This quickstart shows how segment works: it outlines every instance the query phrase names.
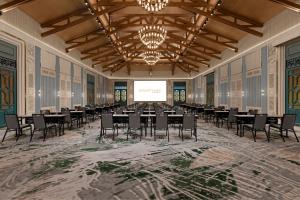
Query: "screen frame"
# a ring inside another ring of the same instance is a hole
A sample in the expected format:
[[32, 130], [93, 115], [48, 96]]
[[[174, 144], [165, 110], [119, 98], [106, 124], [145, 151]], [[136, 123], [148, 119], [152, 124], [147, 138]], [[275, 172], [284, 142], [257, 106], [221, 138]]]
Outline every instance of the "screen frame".
[[[134, 80], [133, 83], [133, 102], [167, 102], [168, 97], [167, 90], [168, 89], [167, 80]], [[135, 82], [165, 82], [166, 92], [166, 100], [164, 101], [135, 101]]]

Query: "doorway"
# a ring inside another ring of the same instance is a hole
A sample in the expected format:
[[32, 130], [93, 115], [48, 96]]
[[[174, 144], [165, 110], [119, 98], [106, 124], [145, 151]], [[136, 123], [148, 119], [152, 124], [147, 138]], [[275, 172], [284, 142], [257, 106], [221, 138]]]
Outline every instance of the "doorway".
[[174, 82], [173, 89], [173, 105], [176, 106], [186, 103], [186, 82]]
[[286, 59], [285, 80], [285, 109], [285, 113], [296, 114], [297, 116], [296, 121], [297, 125], [300, 125], [300, 41], [292, 43], [286, 46]]
[[17, 48], [16, 46], [0, 40], [0, 127], [4, 127], [5, 125], [4, 115], [7, 114], [16, 114], [17, 112], [17, 77], [16, 79], [17, 73]]
[[114, 89], [114, 102], [115, 104], [119, 104], [121, 106], [127, 106], [127, 82], [115, 82]]

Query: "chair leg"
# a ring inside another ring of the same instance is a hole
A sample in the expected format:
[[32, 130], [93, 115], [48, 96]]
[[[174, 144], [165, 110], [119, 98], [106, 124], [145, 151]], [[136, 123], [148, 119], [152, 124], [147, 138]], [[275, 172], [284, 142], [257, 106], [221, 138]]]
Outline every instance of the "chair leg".
[[143, 132], [142, 131], [142, 126], [140, 129], [140, 140], [141, 142]]
[[2, 142], [3, 142], [5, 138], [8, 131], [7, 128], [3, 137]]
[[280, 129], [280, 136], [282, 137], [283, 141], [284, 143], [285, 141], [285, 139], [284, 138], [282, 129]]
[[[252, 135], [253, 135], [253, 138], [255, 143], [256, 142], [256, 133], [254, 133], [254, 130], [252, 129]], [[256, 131], [255, 131], [256, 132]]]
[[183, 135], [183, 126], [181, 130], [181, 134], [182, 142], [184, 140]]
[[127, 133], [127, 142], [128, 140], [129, 130], [129, 126], [128, 128]]
[[299, 140], [296, 133], [294, 129], [292, 129], [293, 132], [296, 138], [297, 142], [299, 142]]
[[103, 129], [101, 125], [100, 132], [100, 136], [99, 136], [100, 138], [99, 143], [101, 139], [102, 139], [103, 135]]
[[35, 131], [34, 129], [31, 133], [30, 142], [31, 142]]
[[265, 128], [264, 131], [267, 137], [268, 142], [270, 142], [270, 139], [268, 134]]
[[169, 131], [167, 127], [167, 132], [166, 130], [168, 138], [168, 143], [169, 141]]
[[156, 129], [154, 129], [154, 134], [153, 132], [154, 137], [154, 141], [156, 141]]
[[115, 133], [115, 128], [113, 128], [113, 142], [115, 137], [115, 135], [114, 137]]
[[16, 142], [17, 140], [18, 142], [18, 140], [20, 136], [21, 134], [22, 136], [22, 130], [17, 130]]
[[45, 141], [48, 130], [46, 129], [43, 131], [44, 135], [43, 141]]

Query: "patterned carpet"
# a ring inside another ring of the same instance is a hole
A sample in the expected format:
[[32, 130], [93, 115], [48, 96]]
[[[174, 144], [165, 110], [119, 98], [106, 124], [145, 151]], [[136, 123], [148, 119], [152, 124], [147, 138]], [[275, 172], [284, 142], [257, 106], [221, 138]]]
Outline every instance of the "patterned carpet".
[[[117, 139], [113, 142], [109, 134], [103, 140], [99, 141], [99, 120], [91, 124], [92, 128], [83, 128], [79, 130], [67, 131], [62, 137], [49, 136], [44, 143], [40, 138], [42, 134], [36, 134], [30, 145], [28, 135], [22, 137], [16, 144], [13, 133], [9, 134], [6, 141], [0, 145], [0, 199], [33, 200], [67, 200], [71, 199], [90, 200], [110, 200], [161, 199], [176, 200], [205, 199], [261, 199], [266, 200], [283, 199], [300, 200], [300, 145], [291, 134], [285, 143], [274, 133], [269, 144], [264, 133], [258, 133], [257, 143], [253, 141], [249, 132], [242, 138], [235, 135], [235, 130], [229, 131], [223, 128], [217, 128], [213, 125], [198, 121], [198, 143], [190, 138], [190, 133], [186, 131], [184, 143], [178, 136], [178, 130], [170, 129], [170, 143], [164, 136], [164, 132], [160, 132], [160, 137], [155, 142], [149, 135], [140, 142], [138, 138], [131, 138], [127, 141], [122, 129]], [[1, 129], [1, 138], [4, 133]]]

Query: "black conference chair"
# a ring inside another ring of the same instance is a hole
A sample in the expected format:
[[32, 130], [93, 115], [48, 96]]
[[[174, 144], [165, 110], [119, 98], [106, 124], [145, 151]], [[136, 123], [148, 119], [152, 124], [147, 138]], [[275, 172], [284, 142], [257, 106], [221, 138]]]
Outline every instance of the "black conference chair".
[[108, 114], [102, 114], [101, 124], [100, 139], [105, 135], [106, 135], [106, 131], [108, 130], [112, 130], [113, 134], [113, 141], [115, 137], [115, 131], [117, 128], [117, 136], [118, 134], [118, 128], [113, 122], [113, 115], [110, 113], [106, 113]]
[[286, 137], [288, 137], [288, 132], [291, 131], [293, 132], [298, 143], [299, 141], [299, 140], [295, 131], [294, 128], [296, 121], [296, 114], [284, 114], [281, 124], [270, 124], [268, 132], [269, 132], [270, 135], [270, 128], [275, 129], [280, 132], [280, 136], [281, 136], [284, 142], [285, 142], [284, 136], [283, 135], [283, 131], [287, 132], [286, 133]]
[[168, 138], [168, 143], [169, 141], [169, 135], [168, 122], [168, 118], [167, 114], [161, 113], [156, 116], [156, 122], [154, 126], [154, 141], [156, 141], [156, 134], [157, 130], [164, 130], [166, 131], [166, 135]]
[[222, 121], [222, 126], [225, 121], [227, 125], [227, 129], [230, 130], [228, 129], [232, 128], [232, 126], [235, 122], [236, 124], [236, 119], [235, 115], [239, 114], [238, 113], [238, 109], [236, 108], [231, 108], [229, 112], [228, 117], [223, 118]]
[[180, 128], [179, 135], [180, 136], [181, 136], [183, 142], [184, 137], [183, 134], [184, 129], [186, 131], [190, 131], [191, 133], [191, 137], [192, 137], [194, 133], [195, 137], [197, 142], [197, 136], [195, 132], [195, 116], [192, 114], [184, 114], [183, 117], [183, 122]]
[[33, 116], [34, 129], [32, 133], [30, 138], [30, 142], [31, 142], [35, 131], [42, 131], [43, 133], [43, 141], [45, 141], [47, 134], [50, 129], [55, 129], [55, 133], [57, 136], [57, 126], [54, 124], [46, 124], [45, 119], [43, 114], [35, 114], [31, 115]]
[[256, 142], [256, 135], [257, 131], [264, 131], [266, 135], [268, 141], [269, 143], [269, 134], [267, 132], [265, 127], [267, 122], [267, 114], [256, 114], [254, 120], [252, 124], [247, 124], [243, 125], [243, 133], [244, 135], [244, 130], [247, 129], [251, 131], [253, 136], [254, 142]]
[[127, 134], [127, 141], [128, 139], [128, 135], [133, 131], [140, 130], [140, 140], [141, 142], [142, 135], [143, 133], [140, 119], [140, 115], [136, 113], [132, 114], [129, 114], [129, 120]]
[[16, 135], [16, 141], [18, 141], [19, 137], [23, 134], [23, 130], [29, 128], [32, 135], [32, 128], [30, 124], [20, 124], [20, 120], [19, 122], [18, 117], [16, 114], [5, 114], [6, 130], [4, 135], [2, 141], [3, 142], [5, 138], [7, 133], [11, 131], [15, 131]]

